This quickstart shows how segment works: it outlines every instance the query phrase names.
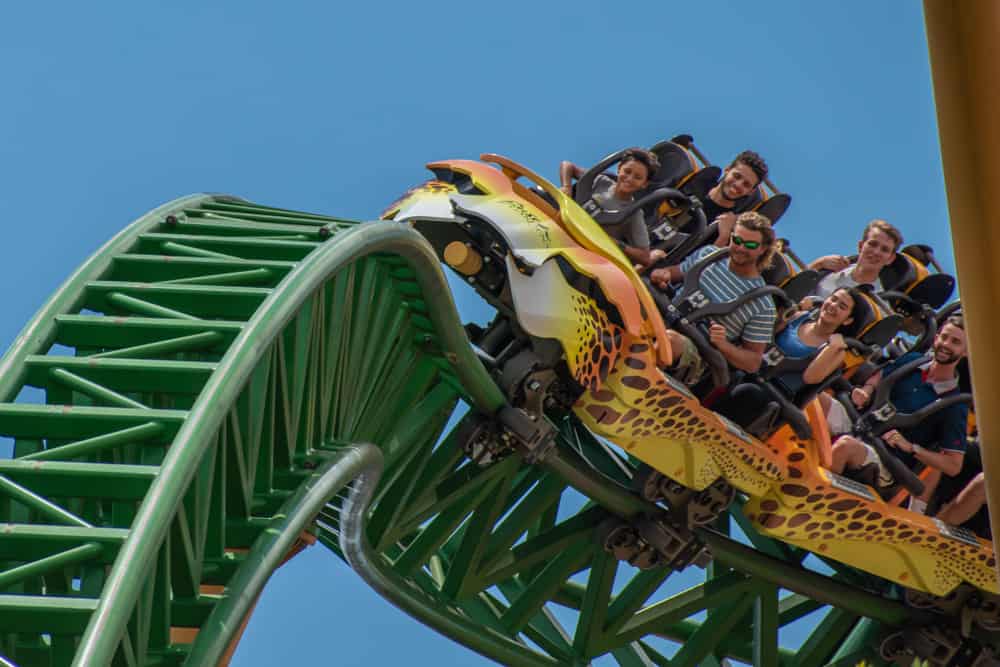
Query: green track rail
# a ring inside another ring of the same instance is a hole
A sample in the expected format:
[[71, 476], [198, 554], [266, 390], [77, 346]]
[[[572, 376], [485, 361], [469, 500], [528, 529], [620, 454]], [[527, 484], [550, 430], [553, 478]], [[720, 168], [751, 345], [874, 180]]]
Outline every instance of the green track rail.
[[[613, 455], [572, 418], [562, 420], [557, 454], [534, 466], [515, 455], [483, 469], [465, 460], [451, 426], [465, 409], [492, 414], [505, 400], [471, 350], [434, 251], [415, 231], [390, 223], [367, 224], [261, 206], [225, 196], [195, 196], [171, 202], [140, 218], [98, 251], [47, 301], [0, 362], [0, 435], [12, 440], [12, 457], [0, 460], [0, 655], [13, 664], [28, 666], [214, 664], [224, 657], [263, 584], [305, 530], [347, 561], [382, 595], [434, 629], [501, 663], [533, 665], [582, 664], [607, 654], [623, 665], [712, 665], [725, 656], [759, 665], [852, 665], [871, 654], [871, 642], [883, 626], [902, 625], [910, 610], [867, 591], [873, 582], [837, 564], [832, 579], [803, 567], [806, 555], [747, 530], [754, 548], [726, 536], [733, 525], [748, 526], [739, 509], [702, 536], [716, 557], [703, 583], [681, 590], [669, 570], [638, 571], [606, 554], [594, 539], [595, 527], [611, 514], [627, 518], [657, 511], [630, 492]], [[824, 615], [802, 647], [781, 648], [779, 629], [819, 609]], [[668, 660], [657, 637], [681, 644]]]

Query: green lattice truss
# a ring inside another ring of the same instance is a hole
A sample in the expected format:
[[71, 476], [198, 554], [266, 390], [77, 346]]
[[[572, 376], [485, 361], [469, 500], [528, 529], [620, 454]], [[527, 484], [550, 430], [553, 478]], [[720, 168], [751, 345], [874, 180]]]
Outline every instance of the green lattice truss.
[[[759, 665], [856, 664], [883, 625], [900, 625], [907, 617], [903, 606], [860, 589], [868, 583], [846, 569], [832, 579], [802, 567], [805, 554], [756, 536], [737, 509], [714, 531], [701, 532], [716, 558], [702, 583], [682, 591], [667, 568], [641, 572], [615, 560], [598, 545], [594, 528], [611, 514], [627, 517], [651, 510], [630, 491], [613, 456], [571, 418], [562, 420], [558, 454], [543, 465], [526, 465], [517, 454], [485, 469], [468, 463], [447, 428], [468, 405], [488, 415], [505, 399], [472, 354], [434, 253], [414, 231], [391, 223], [364, 224], [253, 205], [233, 198], [196, 196], [169, 203], [132, 224], [83, 265], [29, 323], [0, 365], [0, 434], [13, 440], [13, 455], [0, 463], [0, 655], [21, 666], [213, 664], [223, 658], [265, 580], [305, 530], [351, 563], [378, 591], [424, 623], [487, 656], [508, 664], [582, 664], [607, 653], [623, 665], [712, 665], [725, 656]], [[778, 629], [822, 608], [824, 615], [801, 647], [779, 648]], [[748, 531], [755, 549], [726, 536], [733, 523]], [[668, 661], [661, 637], [681, 645]]]

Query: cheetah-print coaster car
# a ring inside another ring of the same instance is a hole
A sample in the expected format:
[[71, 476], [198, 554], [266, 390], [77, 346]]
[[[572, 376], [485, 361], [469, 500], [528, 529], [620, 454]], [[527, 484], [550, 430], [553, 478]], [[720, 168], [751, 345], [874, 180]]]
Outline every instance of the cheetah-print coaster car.
[[[590, 429], [688, 488], [703, 489], [721, 476], [750, 497], [743, 509], [760, 532], [924, 592], [943, 596], [965, 581], [985, 591], [999, 593], [992, 544], [883, 501], [867, 487], [826, 472], [820, 462], [828, 463], [829, 437], [817, 406], [809, 406], [815, 439], [800, 440], [786, 427], [763, 443], [703, 406], [682, 386], [660, 371], [671, 359], [658, 312], [630, 263], [597, 225], [569, 197], [522, 167], [494, 155], [488, 158], [504, 167], [502, 172], [477, 162], [452, 161], [429, 164], [438, 172], [450, 169], [471, 180], [479, 194], [460, 194], [450, 183], [432, 182], [414, 190], [391, 208], [394, 220], [449, 225], [487, 224], [504, 245], [505, 296], [521, 327], [531, 335], [560, 341], [572, 376], [586, 389], [572, 409]], [[514, 181], [527, 174], [557, 202], [559, 211]], [[603, 309], [590, 292], [579, 290], [572, 272], [594, 282], [608, 303]]]

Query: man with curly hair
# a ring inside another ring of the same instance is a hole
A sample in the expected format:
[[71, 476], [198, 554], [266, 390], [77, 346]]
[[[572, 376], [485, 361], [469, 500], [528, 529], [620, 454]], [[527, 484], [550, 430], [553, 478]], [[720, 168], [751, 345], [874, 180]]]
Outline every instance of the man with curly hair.
[[[699, 288], [711, 303], [731, 302], [748, 292], [765, 284], [760, 272], [768, 267], [776, 251], [774, 231], [768, 218], [756, 212], [745, 212], [732, 218], [733, 226], [728, 216], [720, 219], [718, 238], [715, 245], [699, 249], [690, 255], [679, 265], [653, 270], [649, 279], [660, 288], [683, 279], [684, 273], [702, 259], [722, 247], [730, 249], [728, 261], [717, 261], [706, 268], [700, 276]], [[709, 330], [709, 342], [720, 351], [730, 365], [751, 374], [759, 369], [764, 351], [771, 341], [776, 317], [775, 306], [770, 297], [761, 297], [743, 304], [730, 313], [711, 323]], [[667, 371], [690, 386], [696, 385], [708, 370], [694, 343], [677, 331], [667, 330], [676, 361], [674, 366]]]
[[[688, 194], [695, 197], [701, 202], [706, 221], [710, 223], [718, 221], [731, 229], [735, 222], [736, 216], [745, 210], [751, 201], [749, 197], [767, 176], [768, 167], [764, 159], [757, 153], [751, 150], [744, 150], [737, 155], [723, 171], [721, 178], [713, 185], [696, 181], [685, 185], [682, 189]], [[684, 230], [688, 224], [686, 219], [679, 222], [678, 229]], [[660, 215], [665, 215], [664, 205], [661, 205]], [[713, 239], [709, 238], [706, 242], [711, 243]]]
[[[741, 199], [752, 193], [767, 176], [769, 167], [759, 154], [750, 150], [744, 150], [738, 154], [724, 170], [721, 179], [703, 196], [696, 195], [701, 199], [707, 221], [711, 222], [724, 215], [731, 216], [734, 221], [737, 213], [735, 210]], [[731, 220], [727, 224], [732, 225]]]

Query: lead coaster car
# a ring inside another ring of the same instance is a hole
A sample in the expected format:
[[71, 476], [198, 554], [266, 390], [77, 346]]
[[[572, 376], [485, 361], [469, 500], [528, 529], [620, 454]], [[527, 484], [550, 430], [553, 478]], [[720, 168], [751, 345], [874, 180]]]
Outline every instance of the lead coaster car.
[[[410, 190], [386, 209], [381, 218], [413, 226], [429, 240], [441, 258], [493, 305], [525, 349], [557, 342], [561, 360], [552, 368], [583, 389], [571, 406], [577, 417], [591, 430], [683, 486], [700, 492], [721, 477], [749, 498], [742, 509], [759, 532], [924, 593], [944, 597], [971, 586], [988, 595], [990, 612], [980, 623], [989, 630], [1000, 628], [1000, 611], [993, 595], [1000, 593], [992, 544], [974, 535], [883, 501], [871, 488], [828, 472], [831, 439], [817, 404], [807, 407], [813, 437], [801, 438], [786, 426], [762, 442], [702, 405], [686, 388], [659, 370], [672, 362], [662, 315], [642, 279], [616, 244], [578, 204], [550, 183], [512, 160], [486, 153], [480, 161], [448, 160], [427, 164], [436, 178]], [[547, 196], [543, 197], [518, 179], [527, 179]]]

